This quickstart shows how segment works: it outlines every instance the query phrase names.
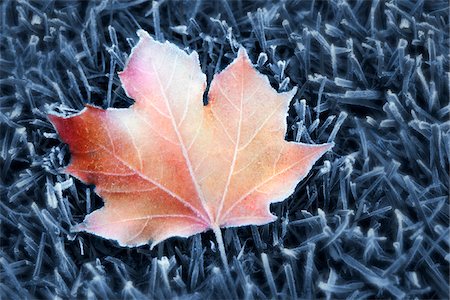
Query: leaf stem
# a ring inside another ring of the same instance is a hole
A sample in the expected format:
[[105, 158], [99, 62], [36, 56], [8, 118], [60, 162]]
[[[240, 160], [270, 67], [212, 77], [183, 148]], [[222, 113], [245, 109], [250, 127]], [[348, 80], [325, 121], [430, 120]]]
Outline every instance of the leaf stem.
[[224, 246], [224, 243], [220, 227], [218, 226], [213, 226], [212, 229], [215, 235], [219, 250], [222, 262], [227, 273], [229, 273], [229, 267], [228, 263]]

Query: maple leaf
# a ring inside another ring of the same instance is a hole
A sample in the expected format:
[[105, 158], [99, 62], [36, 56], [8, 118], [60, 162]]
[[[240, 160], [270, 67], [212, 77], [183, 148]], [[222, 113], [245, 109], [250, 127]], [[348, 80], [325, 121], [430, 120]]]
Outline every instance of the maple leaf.
[[172, 236], [187, 237], [210, 229], [214, 230], [223, 253], [220, 228], [249, 225], [261, 225], [275, 220], [269, 209], [270, 203], [282, 201], [292, 193], [296, 185], [309, 171], [315, 161], [331, 148], [332, 144], [310, 145], [285, 141], [287, 108], [297, 89], [278, 94], [270, 85], [268, 79], [254, 69], [244, 48], [239, 49], [237, 58], [223, 71], [214, 77], [208, 94], [209, 104], [204, 106], [202, 100], [206, 85], [206, 79], [200, 68], [197, 52], [187, 54], [171, 43], [160, 43], [152, 39], [147, 32], [139, 30], [140, 41], [133, 50], [125, 69], [119, 76], [127, 95], [135, 100], [135, 104], [126, 109], [109, 108], [105, 110], [89, 105], [78, 114], [67, 117], [48, 115], [62, 139], [70, 146], [71, 164], [64, 170], [82, 181], [96, 186], [96, 193], [103, 198], [105, 205], [87, 216], [77, 229], [118, 241], [121, 246], [138, 246], [152, 241], [152, 246]]

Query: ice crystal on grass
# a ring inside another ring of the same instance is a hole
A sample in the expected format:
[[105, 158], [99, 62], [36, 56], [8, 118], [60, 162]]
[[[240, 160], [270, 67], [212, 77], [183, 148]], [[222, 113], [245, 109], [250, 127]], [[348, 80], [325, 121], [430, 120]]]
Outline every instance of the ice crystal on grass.
[[[291, 1], [276, 3], [269, 1], [154, 1], [101, 1], [61, 2], [50, 0], [36, 2], [7, 0], [0, 3], [0, 167], [0, 223], [0, 297], [10, 299], [41, 298], [172, 298], [177, 297], [208, 298], [284, 298], [307, 297], [360, 299], [365, 298], [449, 298], [449, 159], [450, 155], [449, 88], [449, 1]], [[127, 107], [132, 103], [121, 87], [117, 72], [122, 70], [139, 28], [147, 30], [158, 40], [168, 40], [183, 48], [197, 51], [208, 81], [234, 58], [240, 43], [246, 48], [259, 70], [268, 75], [273, 87], [282, 91], [298, 86], [287, 121], [289, 126], [287, 139], [311, 143], [335, 142], [334, 153], [326, 156], [287, 202], [272, 205], [272, 210], [280, 219], [266, 226], [224, 230], [224, 238], [231, 265], [231, 277], [222, 271], [209, 234], [197, 235], [185, 241], [177, 239], [166, 241], [151, 251], [146, 247], [129, 250], [93, 236], [72, 234], [69, 228], [102, 204], [90, 187], [59, 173], [69, 160], [67, 147], [58, 141], [46, 116], [48, 110], [77, 111], [86, 103], [107, 107]]]

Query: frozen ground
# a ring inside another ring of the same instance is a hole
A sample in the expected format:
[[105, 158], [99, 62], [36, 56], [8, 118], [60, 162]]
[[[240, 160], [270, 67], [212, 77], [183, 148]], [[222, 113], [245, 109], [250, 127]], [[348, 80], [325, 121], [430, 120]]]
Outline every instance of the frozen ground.
[[[283, 1], [275, 4], [270, 1], [161, 1], [152, 3], [141, 1], [47, 1], [3, 0], [0, 4], [0, 167], [1, 222], [0, 247], [0, 297], [4, 299], [105, 298], [141, 299], [146, 297], [164, 299], [178, 297], [185, 299], [264, 298], [449, 298], [449, 159], [450, 155], [449, 88], [449, 1], [400, 0], [382, 1]], [[299, 90], [289, 112], [287, 139], [311, 143], [336, 142], [335, 149], [320, 160], [292, 197], [271, 207], [280, 220], [266, 226], [225, 229], [224, 236], [232, 273], [228, 279], [223, 272], [211, 232], [184, 239], [172, 238], [150, 251], [148, 246], [126, 250], [110, 241], [86, 234], [71, 235], [69, 228], [103, 203], [89, 186], [59, 172], [69, 161], [68, 148], [60, 142], [45, 114], [51, 110], [75, 112], [88, 102], [105, 107], [128, 107], [133, 101], [125, 96], [117, 76], [137, 38], [135, 31], [143, 27], [158, 39], [172, 41], [188, 51], [197, 50], [208, 80], [232, 60], [239, 44], [244, 45], [259, 70], [268, 75], [273, 86], [280, 91], [298, 86]]]

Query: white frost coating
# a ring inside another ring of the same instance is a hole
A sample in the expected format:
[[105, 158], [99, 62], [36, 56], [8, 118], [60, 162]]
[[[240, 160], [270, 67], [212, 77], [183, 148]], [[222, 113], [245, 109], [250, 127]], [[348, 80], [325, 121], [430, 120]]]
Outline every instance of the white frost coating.
[[41, 17], [35, 14], [34, 13], [30, 23], [33, 25], [40, 25], [42, 21]]
[[46, 188], [47, 200], [47, 202], [48, 206], [52, 208], [56, 208], [58, 203], [53, 187], [52, 188], [48, 181], [47, 180]]

